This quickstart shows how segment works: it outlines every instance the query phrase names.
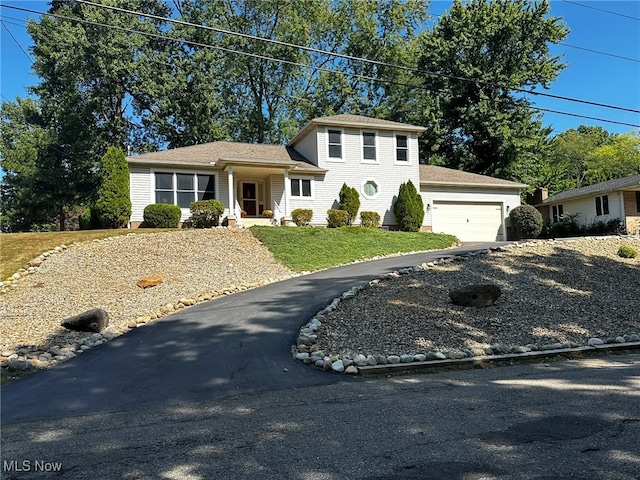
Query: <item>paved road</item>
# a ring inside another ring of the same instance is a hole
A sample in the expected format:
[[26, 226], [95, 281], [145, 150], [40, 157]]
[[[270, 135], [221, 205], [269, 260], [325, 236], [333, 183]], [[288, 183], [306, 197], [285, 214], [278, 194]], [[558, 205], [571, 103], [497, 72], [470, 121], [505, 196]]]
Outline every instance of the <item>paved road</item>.
[[[291, 361], [289, 351], [298, 327], [345, 289], [395, 268], [414, 265], [443, 254], [439, 252], [400, 257], [342, 267], [297, 278], [187, 309], [105, 344], [55, 368], [29, 376], [2, 388], [2, 478], [55, 478], [56, 463], [62, 463], [58, 478], [195, 478], [373, 479], [378, 478], [569, 478], [640, 479], [640, 355], [630, 355], [591, 360], [389, 378], [362, 379], [324, 373]], [[469, 245], [463, 251], [478, 249], [480, 245]]]

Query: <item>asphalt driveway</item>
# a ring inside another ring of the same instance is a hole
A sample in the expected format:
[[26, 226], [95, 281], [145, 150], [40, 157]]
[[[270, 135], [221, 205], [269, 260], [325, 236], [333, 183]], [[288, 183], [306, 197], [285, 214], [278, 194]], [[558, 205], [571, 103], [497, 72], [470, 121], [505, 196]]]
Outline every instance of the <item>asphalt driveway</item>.
[[51, 369], [40, 371], [2, 387], [2, 424], [26, 421], [37, 421], [97, 413], [121, 411], [134, 407], [143, 408], [223, 398], [251, 393], [329, 384], [341, 381], [360, 381], [354, 378], [326, 373], [293, 361], [289, 350], [300, 326], [351, 286], [369, 281], [383, 273], [444, 257], [499, 245], [500, 244], [466, 244], [461, 248], [395, 257], [354, 264], [310, 274], [225, 297], [180, 311], [88, 351]]

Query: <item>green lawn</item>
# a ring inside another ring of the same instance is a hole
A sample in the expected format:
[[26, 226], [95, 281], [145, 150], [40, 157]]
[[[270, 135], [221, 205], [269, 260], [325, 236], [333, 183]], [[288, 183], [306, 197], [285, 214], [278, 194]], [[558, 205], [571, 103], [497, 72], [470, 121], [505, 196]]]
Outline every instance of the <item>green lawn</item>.
[[77, 242], [90, 241], [94, 239], [102, 239], [107, 237], [132, 233], [150, 233], [167, 230], [151, 229], [119, 229], [115, 230], [92, 230], [36, 233], [35, 232], [23, 233], [0, 234], [0, 281], [5, 279], [23, 267], [30, 261], [42, 253], [52, 249], [57, 246]]
[[278, 260], [294, 271], [311, 271], [378, 256], [416, 251], [422, 251], [446, 248], [454, 245], [457, 241], [456, 237], [449, 235], [426, 233], [410, 233], [358, 227], [345, 227], [334, 229], [315, 227], [278, 228], [255, 226], [250, 228], [255, 237], [262, 241]]

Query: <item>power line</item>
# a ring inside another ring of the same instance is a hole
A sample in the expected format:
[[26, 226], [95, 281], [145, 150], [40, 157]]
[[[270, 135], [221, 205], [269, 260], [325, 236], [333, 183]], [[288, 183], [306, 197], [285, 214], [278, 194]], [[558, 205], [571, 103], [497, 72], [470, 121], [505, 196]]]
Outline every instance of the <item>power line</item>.
[[577, 46], [572, 45], [564, 43], [560, 43], [560, 45], [589, 52], [605, 56], [621, 59], [638, 63], [640, 63], [640, 60], [632, 58], [604, 52], [599, 51], [583, 47]]
[[0, 22], [7, 32], [18, 46], [20, 49], [28, 59], [30, 62], [34, 62], [30, 56], [24, 49], [8, 28], [3, 20], [0, 19]]
[[585, 104], [635, 113], [640, 113], [640, 110], [631, 109], [573, 98], [511, 87], [507, 87], [489, 82], [440, 73], [436, 73], [390, 63], [342, 54], [271, 39], [256, 36], [239, 32], [235, 32], [217, 28], [168, 18], [107, 5], [102, 5], [86, 0], [76, 0], [80, 3], [96, 7], [149, 18], [190, 27], [213, 31], [215, 32], [273, 44], [339, 58], [373, 64], [379, 66], [401, 69], [414, 73], [485, 85], [533, 95]]
[[[96, 26], [100, 26], [114, 29], [126, 32], [148, 36], [154, 38], [163, 39], [199, 47], [213, 49], [258, 59], [282, 63], [323, 72], [338, 74], [346, 76], [359, 78], [365, 80], [407, 87], [424, 89], [425, 87], [386, 80], [375, 77], [368, 76], [350, 72], [344, 72], [322, 67], [316, 67], [297, 62], [272, 57], [234, 50], [223, 47], [195, 42], [183, 39], [177, 39], [163, 35], [140, 31], [123, 27], [115, 26], [61, 15], [35, 11], [11, 6], [7, 7], [26, 11], [42, 15], [46, 15], [67, 20]], [[634, 124], [599, 118], [554, 110], [548, 110], [531, 106], [531, 109], [575, 117], [588, 119], [640, 128], [640, 124]], [[525, 93], [533, 93], [535, 92], [523, 91]], [[549, 95], [553, 97], [558, 98], [558, 96]], [[635, 112], [635, 110], [629, 110]]]
[[640, 20], [640, 18], [607, 10], [602, 9], [588, 5], [572, 1], [567, 0], [563, 0], [564, 2], [582, 7], [591, 9], [618, 16], [627, 18], [635, 20]]

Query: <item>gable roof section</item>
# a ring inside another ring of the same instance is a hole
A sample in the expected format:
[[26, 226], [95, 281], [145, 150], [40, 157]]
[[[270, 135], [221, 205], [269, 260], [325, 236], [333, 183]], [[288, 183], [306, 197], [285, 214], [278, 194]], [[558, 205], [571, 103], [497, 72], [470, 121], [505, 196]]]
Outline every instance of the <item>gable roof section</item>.
[[491, 187], [505, 189], [524, 189], [528, 185], [520, 183], [478, 174], [432, 165], [419, 165], [420, 184], [426, 186], [447, 186], [470, 187]]
[[607, 181], [587, 186], [565, 191], [544, 200], [542, 204], [556, 203], [562, 201], [620, 190], [625, 189], [640, 190], [640, 174], [631, 176]]
[[426, 129], [425, 127], [413, 125], [387, 120], [358, 115], [343, 114], [338, 115], [314, 118], [288, 143], [288, 146], [293, 146], [302, 138], [306, 136], [311, 130], [317, 126], [321, 126], [351, 128], [373, 129], [377, 130], [398, 131], [414, 132], [420, 134]]
[[218, 142], [209, 143], [126, 157], [130, 165], [148, 166], [155, 165], [205, 167], [221, 169], [228, 165], [266, 166], [287, 168], [291, 170], [312, 173], [324, 173], [325, 171], [312, 164], [302, 155], [292, 148], [278, 145], [254, 144], [218, 141]]

